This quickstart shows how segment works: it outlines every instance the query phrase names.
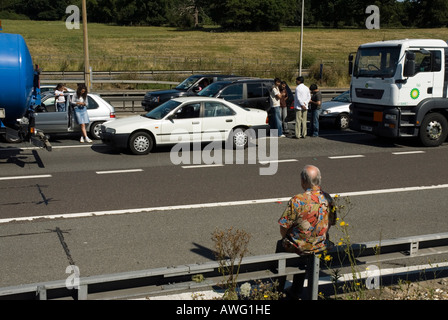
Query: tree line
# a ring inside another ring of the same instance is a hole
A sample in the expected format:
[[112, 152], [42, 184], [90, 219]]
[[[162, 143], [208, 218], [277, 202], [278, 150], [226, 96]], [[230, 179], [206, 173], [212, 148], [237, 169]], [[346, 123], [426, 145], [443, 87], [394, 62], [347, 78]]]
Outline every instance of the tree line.
[[[180, 28], [196, 28], [206, 25], [219, 25], [222, 29], [244, 31], [263, 31], [278, 30], [283, 26], [297, 26], [301, 24], [302, 8], [302, 0], [222, 0], [218, 1], [190, 0], [87, 0], [88, 21], [93, 22], [120, 25], [159, 26], [172, 26]], [[365, 28], [365, 22], [369, 14], [365, 12], [368, 5], [377, 5], [380, 10], [380, 28], [393, 27], [414, 27], [425, 28], [448, 27], [448, 0], [385, 0], [381, 1], [365, 0], [304, 0], [305, 7], [304, 14], [304, 25], [311, 27], [340, 28]], [[68, 5], [76, 5], [81, 9], [81, 0], [0, 0], [0, 19], [65, 20], [67, 16], [65, 11]]]

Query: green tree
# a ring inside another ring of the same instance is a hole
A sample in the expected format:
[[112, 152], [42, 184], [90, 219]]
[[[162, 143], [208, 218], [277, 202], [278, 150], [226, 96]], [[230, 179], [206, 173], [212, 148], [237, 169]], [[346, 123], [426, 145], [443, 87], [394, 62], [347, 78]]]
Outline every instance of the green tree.
[[49, 1], [51, 0], [19, 0], [13, 6], [14, 11], [19, 14], [23, 14], [27, 16], [33, 20], [57, 20], [62, 19], [65, 15], [65, 11], [67, 6], [71, 4], [69, 0]]
[[217, 3], [211, 4], [211, 10], [212, 18], [225, 29], [229, 29], [243, 31], [268, 31], [279, 30], [283, 16], [282, 10], [285, 8], [285, 0], [225, 0]]
[[158, 26], [163, 24], [167, 22], [166, 15], [166, 1], [164, 0], [153, 1], [147, 0], [116, 0], [116, 6], [118, 10], [116, 23], [123, 25], [151, 25]]
[[104, 23], [116, 23], [117, 11], [116, 0], [89, 0], [87, 3], [88, 20], [93, 22]]
[[418, 27], [431, 27], [429, 28], [438, 27], [444, 27], [448, 26], [448, 1], [444, 0], [433, 0], [429, 1], [425, 0], [418, 0], [415, 7], [418, 13], [417, 15]]

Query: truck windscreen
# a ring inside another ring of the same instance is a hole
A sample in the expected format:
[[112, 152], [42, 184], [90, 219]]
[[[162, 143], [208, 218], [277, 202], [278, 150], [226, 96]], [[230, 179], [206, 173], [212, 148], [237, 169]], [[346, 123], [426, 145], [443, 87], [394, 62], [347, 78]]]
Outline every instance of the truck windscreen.
[[399, 47], [371, 47], [359, 49], [356, 58], [354, 69], [353, 76], [358, 77], [370, 77], [389, 78], [394, 76], [397, 68], [401, 48]]

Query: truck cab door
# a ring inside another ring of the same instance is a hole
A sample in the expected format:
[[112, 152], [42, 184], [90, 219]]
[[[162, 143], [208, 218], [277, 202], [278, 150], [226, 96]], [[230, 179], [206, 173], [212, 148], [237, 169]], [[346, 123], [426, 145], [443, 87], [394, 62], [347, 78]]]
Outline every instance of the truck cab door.
[[407, 105], [412, 106], [418, 105], [422, 101], [427, 98], [440, 97], [442, 96], [444, 81], [444, 75], [442, 71], [442, 54], [441, 50], [429, 50], [422, 49], [413, 51], [415, 54], [415, 72], [413, 76], [408, 78], [406, 84], [401, 88], [399, 101], [401, 101]]

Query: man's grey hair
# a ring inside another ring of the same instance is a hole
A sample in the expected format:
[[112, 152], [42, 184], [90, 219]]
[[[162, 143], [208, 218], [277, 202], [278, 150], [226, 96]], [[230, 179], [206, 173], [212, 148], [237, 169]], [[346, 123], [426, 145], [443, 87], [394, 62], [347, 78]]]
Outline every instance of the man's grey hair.
[[320, 171], [317, 167], [310, 165], [306, 165], [303, 169], [301, 173], [301, 179], [305, 186], [310, 187], [316, 186], [320, 186], [321, 182], [321, 175]]

